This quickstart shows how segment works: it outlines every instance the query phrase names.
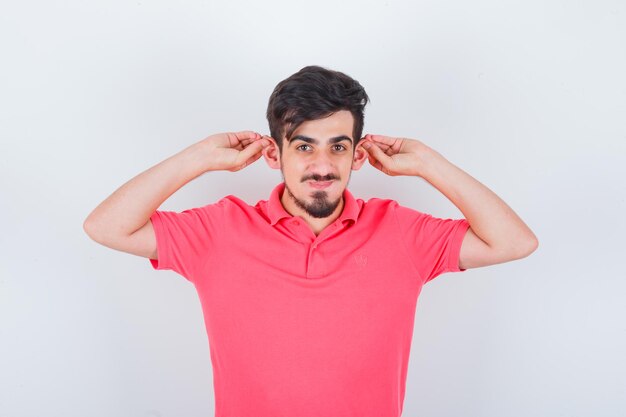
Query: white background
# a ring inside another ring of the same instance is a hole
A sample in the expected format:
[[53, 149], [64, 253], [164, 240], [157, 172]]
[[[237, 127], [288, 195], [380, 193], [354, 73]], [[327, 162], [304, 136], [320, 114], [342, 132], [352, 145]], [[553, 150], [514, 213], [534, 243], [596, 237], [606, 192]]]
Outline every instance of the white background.
[[[342, 71], [360, 81], [369, 95], [364, 132], [420, 139], [494, 191], [511, 206], [538, 236], [539, 248], [527, 259], [440, 276], [425, 286], [418, 301], [403, 416], [623, 416], [626, 387], [625, 225], [626, 99], [626, 8], [621, 1], [312, 1], [214, 1], [119, 1], [5, 2], [0, 13], [0, 416], [182, 417], [211, 416], [214, 410], [211, 362], [200, 305], [193, 285], [172, 271], [154, 271], [147, 260], [98, 245], [83, 232], [83, 222], [92, 209], [130, 178], [212, 133], [247, 130], [269, 134], [265, 113], [270, 93], [279, 81], [311, 63]], [[282, 177], [261, 159], [241, 172], [210, 172], [187, 184], [160, 207], [164, 210], [182, 210], [207, 204], [233, 193], [251, 204], [266, 198]], [[353, 173], [349, 188], [357, 198], [385, 197], [439, 217], [463, 217], [460, 211], [430, 184], [416, 177], [388, 177], [368, 164]]]

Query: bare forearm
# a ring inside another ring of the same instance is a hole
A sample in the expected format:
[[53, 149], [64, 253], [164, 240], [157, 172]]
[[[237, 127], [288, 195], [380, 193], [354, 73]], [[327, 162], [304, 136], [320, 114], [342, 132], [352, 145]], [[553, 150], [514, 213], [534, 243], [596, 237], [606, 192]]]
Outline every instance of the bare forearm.
[[530, 247], [536, 246], [537, 238], [531, 230], [513, 210], [499, 197], [495, 193], [461, 169], [453, 164], [431, 148], [427, 148], [423, 155], [423, 163], [420, 175], [422, 177], [441, 192], [454, 204], [458, 207], [468, 221], [474, 233], [491, 247], [513, 252]]
[[92, 211], [84, 222], [84, 229], [91, 237], [104, 239], [117, 236], [128, 236], [146, 224], [153, 213], [167, 198], [190, 181], [207, 171], [206, 145], [201, 141], [192, 145], [134, 177], [119, 188]]

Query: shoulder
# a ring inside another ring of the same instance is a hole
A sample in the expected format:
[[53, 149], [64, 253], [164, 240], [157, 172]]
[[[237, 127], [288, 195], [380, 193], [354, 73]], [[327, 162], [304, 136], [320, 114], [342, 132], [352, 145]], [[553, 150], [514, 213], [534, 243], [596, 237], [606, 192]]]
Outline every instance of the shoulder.
[[239, 197], [236, 196], [231, 194], [224, 197], [219, 200], [218, 200], [216, 204], [219, 204], [225, 207], [238, 207], [243, 208], [250, 207], [250, 205], [245, 201]]
[[222, 221], [227, 220], [230, 218], [237, 218], [247, 211], [254, 210], [250, 205], [240, 198], [233, 195], [228, 195], [215, 202], [189, 210], [197, 212], [198, 215], [205, 217], [218, 218]]
[[361, 210], [376, 211], [393, 211], [399, 204], [396, 200], [390, 199], [378, 198], [370, 198], [366, 201], [361, 199], [356, 199], [357, 203], [361, 206]]
[[356, 200], [358, 208], [359, 206], [358, 215], [359, 219], [367, 219], [368, 224], [371, 222], [378, 224], [389, 220], [395, 218], [395, 207], [398, 206], [398, 202], [392, 199], [378, 198], [370, 198], [366, 200], [358, 198]]
[[234, 214], [255, 211], [255, 206], [250, 205], [249, 203], [239, 197], [232, 195], [227, 195], [213, 204], [218, 208], [225, 213], [230, 214]]

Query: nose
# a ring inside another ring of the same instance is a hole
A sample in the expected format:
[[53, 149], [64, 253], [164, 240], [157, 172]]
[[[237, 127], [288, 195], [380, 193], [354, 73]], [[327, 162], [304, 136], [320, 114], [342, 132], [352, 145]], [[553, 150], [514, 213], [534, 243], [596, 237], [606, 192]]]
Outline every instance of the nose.
[[321, 180], [325, 180], [338, 179], [332, 156], [324, 152], [318, 152], [311, 164], [308, 170], [314, 174], [309, 175], [312, 179]]

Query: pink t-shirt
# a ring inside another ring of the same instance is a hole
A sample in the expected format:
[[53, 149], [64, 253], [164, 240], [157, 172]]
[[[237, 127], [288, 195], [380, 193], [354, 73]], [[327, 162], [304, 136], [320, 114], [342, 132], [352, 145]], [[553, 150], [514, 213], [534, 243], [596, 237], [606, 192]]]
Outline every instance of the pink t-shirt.
[[181, 212], [157, 211], [151, 216], [157, 242], [158, 260], [149, 259], [153, 268], [174, 270], [194, 284], [202, 306], [213, 368], [216, 417], [349, 417], [399, 417], [402, 413], [416, 302], [423, 285], [442, 273], [463, 271], [458, 266], [461, 243], [469, 225], [466, 219], [441, 219], [400, 205], [394, 200], [373, 198], [365, 202], [344, 190], [344, 208], [339, 218], [316, 236], [305, 221], [286, 212], [279, 200], [285, 187], [283, 182], [274, 188], [269, 199], [252, 206], [231, 194], [215, 203]]

